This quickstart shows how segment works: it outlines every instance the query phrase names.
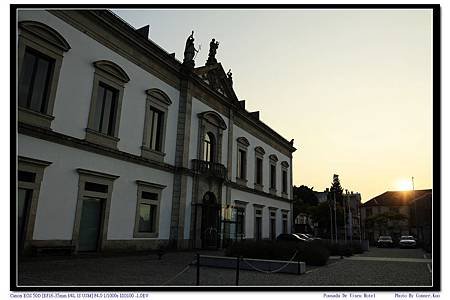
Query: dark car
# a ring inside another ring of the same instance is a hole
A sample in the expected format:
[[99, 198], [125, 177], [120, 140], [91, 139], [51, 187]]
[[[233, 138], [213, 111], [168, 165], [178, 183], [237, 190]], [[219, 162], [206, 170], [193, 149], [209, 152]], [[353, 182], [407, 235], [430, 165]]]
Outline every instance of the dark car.
[[385, 247], [392, 248], [394, 245], [393, 241], [391, 237], [392, 236], [380, 236], [377, 242], [377, 247]]
[[399, 247], [402, 248], [416, 248], [416, 242], [413, 236], [401, 236], [399, 243]]
[[309, 239], [314, 240], [321, 240], [321, 238], [314, 236], [311, 234], [305, 234]]
[[289, 241], [304, 242], [308, 242], [309, 240], [299, 236], [300, 235], [294, 234], [280, 234], [277, 238], [278, 241]]

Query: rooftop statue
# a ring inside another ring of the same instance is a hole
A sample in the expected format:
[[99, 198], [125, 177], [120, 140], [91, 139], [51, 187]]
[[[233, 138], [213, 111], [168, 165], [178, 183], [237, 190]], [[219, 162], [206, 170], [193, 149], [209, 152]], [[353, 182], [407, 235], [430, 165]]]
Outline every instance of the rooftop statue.
[[218, 41], [215, 41], [214, 37], [210, 43], [210, 48], [207, 63], [206, 61], [206, 65], [208, 65], [212, 64], [217, 63], [217, 61], [215, 57], [219, 43]]
[[231, 85], [233, 84], [232, 75], [231, 69], [229, 69], [229, 70], [226, 75], [227, 75], [227, 77]]
[[195, 53], [199, 51], [194, 47], [194, 36], [193, 38], [194, 31], [192, 31], [191, 35], [187, 38], [185, 47], [183, 64], [188, 65], [186, 66], [194, 67], [195, 63], [194, 61]]

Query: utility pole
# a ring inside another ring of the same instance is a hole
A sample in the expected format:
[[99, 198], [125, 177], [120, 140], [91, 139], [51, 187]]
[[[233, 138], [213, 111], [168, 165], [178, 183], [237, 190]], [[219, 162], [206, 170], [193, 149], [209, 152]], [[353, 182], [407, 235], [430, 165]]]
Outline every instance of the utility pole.
[[330, 217], [330, 232], [331, 242], [333, 242], [333, 224], [332, 211], [331, 204], [329, 201]]
[[351, 246], [353, 243], [353, 214], [351, 210], [350, 201], [350, 196], [347, 192], [347, 202], [349, 214], [349, 226], [350, 230], [349, 231], [350, 240]]
[[418, 221], [417, 214], [417, 201], [415, 201], [415, 191], [414, 182], [414, 178], [412, 175], [411, 180], [412, 180], [413, 198], [414, 202], [415, 216], [415, 224], [416, 234], [416, 238], [419, 239]]
[[335, 232], [335, 236], [336, 242], [338, 242], [337, 225], [336, 207], [336, 194], [335, 196], [336, 191], [333, 191], [334, 205], [334, 218]]
[[[347, 226], [346, 222], [347, 224], [346, 215], [346, 204], [344, 199], [346, 198], [343, 198], [343, 204], [344, 226], [344, 239], [346, 244], [347, 242]], [[346, 195], [348, 198], [348, 192], [349, 191], [345, 190], [346, 191]]]
[[361, 204], [359, 201], [357, 208], [358, 217], [359, 223], [359, 235], [360, 245], [362, 241], [361, 221]]

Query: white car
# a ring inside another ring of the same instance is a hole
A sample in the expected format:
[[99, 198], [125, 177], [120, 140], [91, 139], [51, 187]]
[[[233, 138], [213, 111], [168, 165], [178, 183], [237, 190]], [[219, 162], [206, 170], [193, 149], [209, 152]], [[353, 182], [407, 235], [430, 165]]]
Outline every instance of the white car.
[[413, 236], [401, 236], [399, 243], [399, 247], [402, 248], [416, 248], [416, 242]]

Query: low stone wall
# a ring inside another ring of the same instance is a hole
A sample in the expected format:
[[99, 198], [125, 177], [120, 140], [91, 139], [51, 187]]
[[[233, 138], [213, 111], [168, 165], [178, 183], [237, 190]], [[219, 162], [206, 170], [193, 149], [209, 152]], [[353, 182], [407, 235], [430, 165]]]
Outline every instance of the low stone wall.
[[[280, 273], [303, 274], [306, 270], [306, 266], [304, 262], [290, 261], [270, 260], [258, 259], [242, 258], [239, 265], [241, 270], [248, 270], [270, 272], [276, 271], [276, 273]], [[221, 268], [225, 268], [236, 269], [237, 263], [237, 257], [232, 257], [216, 256], [200, 255], [200, 265], [205, 266]], [[193, 261], [193, 265], [197, 263], [196, 261]]]

